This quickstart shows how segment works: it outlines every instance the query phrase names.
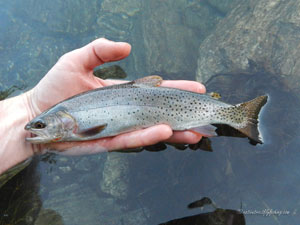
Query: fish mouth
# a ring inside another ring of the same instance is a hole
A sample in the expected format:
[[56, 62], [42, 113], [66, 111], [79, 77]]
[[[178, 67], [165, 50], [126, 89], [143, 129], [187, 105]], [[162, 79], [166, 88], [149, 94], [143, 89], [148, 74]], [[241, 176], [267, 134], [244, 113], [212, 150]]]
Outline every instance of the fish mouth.
[[45, 130], [32, 128], [29, 124], [27, 124], [24, 129], [30, 132], [31, 132], [31, 136], [29, 137], [24, 138], [29, 142], [38, 144], [39, 143], [48, 143], [52, 141], [52, 137], [51, 139], [47, 134], [46, 136]]
[[[51, 141], [48, 137], [44, 137], [46, 136], [40, 131], [42, 130], [35, 129], [31, 129], [29, 130], [31, 133], [31, 137], [26, 137], [26, 141], [28, 141], [32, 143], [46, 143], [50, 141]], [[25, 129], [27, 130], [26, 127]]]
[[42, 143], [46, 143], [49, 142], [44, 139], [44, 138], [37, 136], [34, 136], [30, 137], [26, 137], [26, 141], [28, 141], [28, 142], [37, 144]]

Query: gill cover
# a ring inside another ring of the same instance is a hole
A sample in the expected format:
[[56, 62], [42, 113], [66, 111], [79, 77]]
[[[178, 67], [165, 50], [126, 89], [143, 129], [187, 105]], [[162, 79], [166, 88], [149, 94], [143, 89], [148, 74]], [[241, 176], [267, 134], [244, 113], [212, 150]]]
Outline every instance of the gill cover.
[[32, 136], [25, 139], [32, 143], [47, 143], [54, 142], [63, 141], [65, 137], [72, 135], [74, 129], [76, 129], [76, 122], [74, 118], [68, 113], [66, 111], [59, 108], [57, 108], [45, 112], [35, 118], [31, 121], [25, 126], [25, 130], [31, 131]]

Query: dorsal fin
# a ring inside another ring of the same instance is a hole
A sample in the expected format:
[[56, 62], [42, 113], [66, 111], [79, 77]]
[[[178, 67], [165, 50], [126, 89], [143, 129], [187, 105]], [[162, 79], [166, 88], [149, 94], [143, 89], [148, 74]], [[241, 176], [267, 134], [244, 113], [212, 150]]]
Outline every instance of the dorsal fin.
[[162, 77], [155, 75], [151, 75], [153, 76], [147, 76], [133, 81], [131, 82], [135, 85], [141, 86], [139, 85], [145, 86], [156, 87], [160, 86], [163, 80]]
[[219, 93], [215, 92], [212, 92], [208, 93], [208, 95], [215, 99], [217, 99], [217, 100], [221, 98], [221, 95]]

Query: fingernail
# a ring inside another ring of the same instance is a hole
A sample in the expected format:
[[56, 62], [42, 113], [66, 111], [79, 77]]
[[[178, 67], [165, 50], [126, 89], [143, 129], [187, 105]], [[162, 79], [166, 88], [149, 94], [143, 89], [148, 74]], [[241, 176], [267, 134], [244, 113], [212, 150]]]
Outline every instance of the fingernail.
[[197, 91], [197, 92], [202, 93], [206, 93], [206, 87], [201, 83], [199, 83], [199, 87]]

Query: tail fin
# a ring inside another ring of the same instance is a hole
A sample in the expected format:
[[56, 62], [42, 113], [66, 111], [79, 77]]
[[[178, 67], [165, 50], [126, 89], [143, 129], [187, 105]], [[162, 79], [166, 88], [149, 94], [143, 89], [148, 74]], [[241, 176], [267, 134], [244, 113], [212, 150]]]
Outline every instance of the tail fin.
[[266, 103], [268, 98], [268, 96], [260, 96], [250, 101], [243, 103], [237, 105], [237, 107], [244, 111], [246, 114], [247, 119], [246, 120], [246, 126], [235, 128], [245, 135], [256, 142], [262, 144], [262, 142], [260, 138], [258, 127], [258, 116], [261, 109]]

